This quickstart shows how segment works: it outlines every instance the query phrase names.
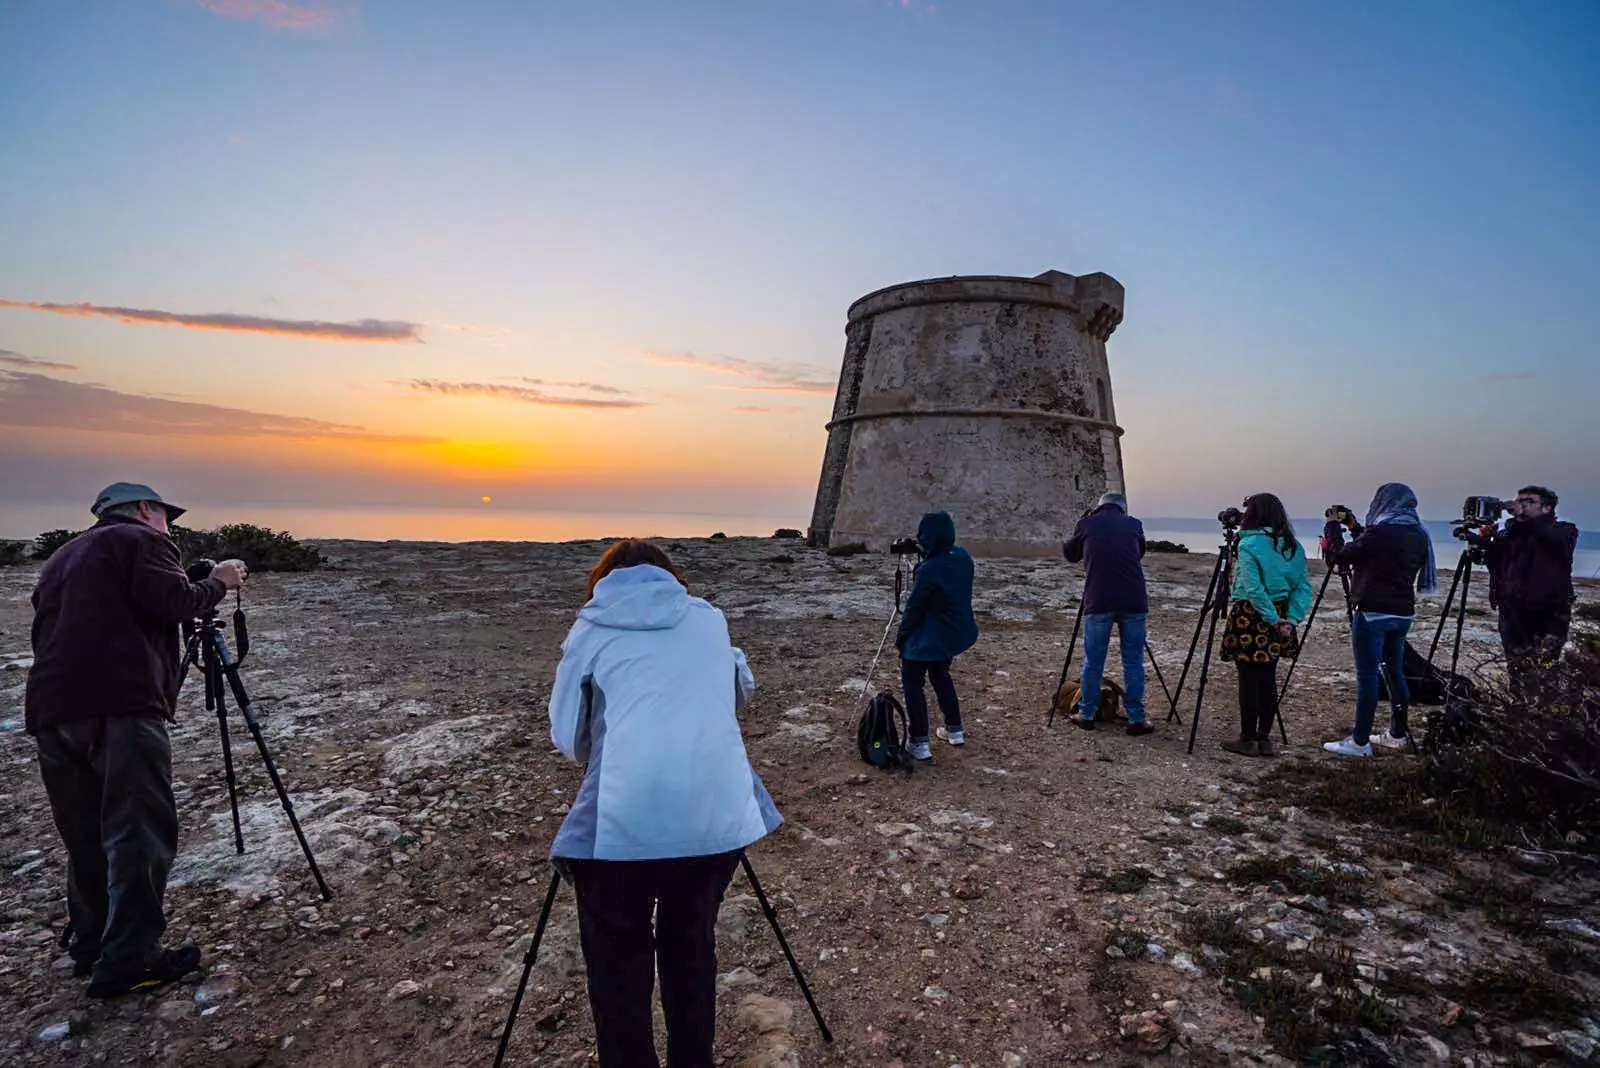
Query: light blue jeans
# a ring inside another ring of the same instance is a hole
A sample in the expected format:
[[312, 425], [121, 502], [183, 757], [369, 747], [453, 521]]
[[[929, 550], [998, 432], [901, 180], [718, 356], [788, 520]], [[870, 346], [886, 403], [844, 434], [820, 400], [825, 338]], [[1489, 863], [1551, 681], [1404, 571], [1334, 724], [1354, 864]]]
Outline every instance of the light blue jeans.
[[1144, 659], [1147, 630], [1147, 615], [1143, 613], [1099, 612], [1084, 615], [1084, 662], [1080, 678], [1080, 714], [1087, 719], [1094, 719], [1098, 711], [1104, 671], [1113, 625], [1117, 628], [1124, 672], [1125, 708], [1130, 725], [1145, 721], [1144, 693], [1146, 681]]

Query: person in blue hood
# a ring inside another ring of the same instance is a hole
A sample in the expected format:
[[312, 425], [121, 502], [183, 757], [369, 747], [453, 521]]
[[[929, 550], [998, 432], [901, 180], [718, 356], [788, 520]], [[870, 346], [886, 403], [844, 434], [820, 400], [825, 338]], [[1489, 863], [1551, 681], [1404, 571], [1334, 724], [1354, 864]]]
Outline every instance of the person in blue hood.
[[924, 687], [925, 680], [931, 681], [945, 723], [938, 735], [957, 747], [965, 744], [963, 723], [950, 668], [953, 659], [976, 643], [978, 630], [972, 607], [974, 562], [966, 550], [957, 546], [955, 521], [946, 511], [935, 511], [922, 516], [916, 537], [922, 558], [915, 570], [912, 587], [905, 604], [896, 639], [901, 658], [901, 677], [908, 720], [909, 744], [912, 755], [919, 760], [931, 759], [928, 707]]
[[722, 612], [690, 592], [666, 553], [646, 541], [626, 540], [610, 545], [589, 576], [589, 597], [565, 640], [549, 703], [552, 742], [563, 754], [588, 764], [581, 785], [551, 848], [552, 860], [574, 885], [601, 1068], [657, 1065], [652, 1016], [653, 971], [659, 967], [670, 1065], [712, 1066], [716, 999], [716, 918], [742, 851], [783, 822], [747, 757], [736, 715], [755, 689], [743, 651], [732, 645]]

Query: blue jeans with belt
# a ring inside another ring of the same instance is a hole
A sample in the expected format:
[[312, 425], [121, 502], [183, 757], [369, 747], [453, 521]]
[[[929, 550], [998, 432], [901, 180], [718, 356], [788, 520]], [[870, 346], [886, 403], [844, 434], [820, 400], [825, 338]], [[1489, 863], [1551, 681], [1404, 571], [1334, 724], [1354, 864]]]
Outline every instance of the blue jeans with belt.
[[1113, 626], [1117, 628], [1123, 669], [1125, 694], [1124, 702], [1128, 723], [1135, 724], [1143, 722], [1146, 717], [1144, 705], [1145, 681], [1144, 653], [1147, 635], [1147, 617], [1146, 613], [1095, 612], [1084, 615], [1084, 662], [1080, 679], [1080, 714], [1086, 719], [1094, 719], [1098, 711], [1104, 670]]
[[1398, 738], [1407, 733], [1406, 710], [1409, 704], [1409, 693], [1403, 670], [1406, 636], [1413, 619], [1409, 617], [1383, 616], [1374, 618], [1359, 610], [1354, 616], [1351, 631], [1357, 682], [1357, 705], [1353, 739], [1358, 746], [1369, 742], [1379, 697], [1379, 677], [1380, 663], [1386, 672], [1393, 711], [1390, 734]]

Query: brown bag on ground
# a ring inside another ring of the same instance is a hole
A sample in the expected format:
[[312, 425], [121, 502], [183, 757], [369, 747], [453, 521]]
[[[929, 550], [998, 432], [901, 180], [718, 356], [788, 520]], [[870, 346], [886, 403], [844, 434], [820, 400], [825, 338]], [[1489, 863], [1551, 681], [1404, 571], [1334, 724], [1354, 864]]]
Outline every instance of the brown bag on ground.
[[[1109, 676], [1102, 679], [1100, 702], [1096, 714], [1096, 721], [1122, 718], [1122, 703], [1124, 691], [1121, 685]], [[1056, 694], [1055, 712], [1059, 715], [1077, 715], [1081, 689], [1078, 679], [1070, 679], [1062, 684]]]

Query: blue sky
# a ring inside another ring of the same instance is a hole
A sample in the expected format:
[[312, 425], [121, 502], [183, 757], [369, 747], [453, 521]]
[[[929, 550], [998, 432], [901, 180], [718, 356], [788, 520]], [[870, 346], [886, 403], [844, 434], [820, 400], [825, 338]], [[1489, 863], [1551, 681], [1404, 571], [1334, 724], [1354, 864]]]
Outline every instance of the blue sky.
[[[1205, 514], [1267, 488], [1305, 515], [1395, 478], [1415, 486], [1428, 516], [1447, 518], [1467, 493], [1510, 493], [1529, 480], [1557, 487], [1569, 517], [1600, 527], [1597, 339], [1600, 330], [1600, 7], [1590, 3], [1120, 3], [839, 0], [537, 3], [290, 2], [286, 0], [20, 0], [0, 6], [0, 301], [154, 310], [198, 318], [174, 325], [0, 305], [0, 450], [0, 492], [13, 501], [84, 500], [101, 482], [140, 473], [177, 482], [187, 496], [253, 501], [507, 504], [810, 514], [849, 302], [881, 285], [951, 273], [1110, 272], [1128, 287], [1126, 318], [1109, 351], [1134, 509], [1148, 515]], [[290, 321], [403, 323], [402, 339], [333, 340]]]

